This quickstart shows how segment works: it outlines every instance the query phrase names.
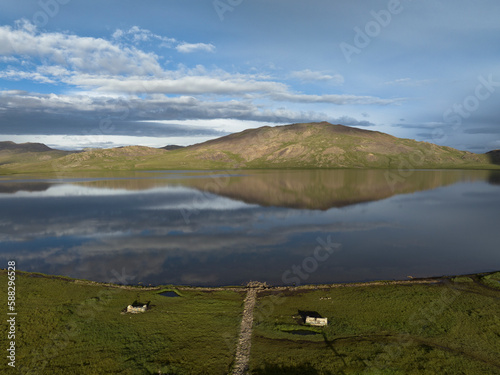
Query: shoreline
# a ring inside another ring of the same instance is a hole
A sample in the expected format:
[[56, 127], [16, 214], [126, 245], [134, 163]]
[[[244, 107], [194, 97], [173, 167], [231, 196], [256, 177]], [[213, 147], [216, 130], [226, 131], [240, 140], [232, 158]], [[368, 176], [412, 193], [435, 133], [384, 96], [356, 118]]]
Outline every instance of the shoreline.
[[[219, 171], [242, 172], [254, 170], [257, 171], [295, 170], [376, 170], [399, 171], [398, 167], [381, 167], [357, 166], [342, 167], [338, 166], [332, 167], [303, 167], [299, 166], [295, 167], [253, 167], [223, 168], [184, 167], [175, 168], [171, 167], [163, 170], [159, 169], [143, 168], [105, 170], [107, 169], [74, 169], [44, 170], [40, 171], [36, 170], [0, 170], [0, 177], [6, 177], [24, 175], [60, 175], [65, 173], [69, 175], [83, 173], [111, 173], [147, 172], [152, 171], [160, 173], [170, 172], [168, 171], [177, 172], [182, 171], [191, 173], [194, 172], [208, 172]], [[411, 171], [450, 171], [459, 170], [496, 171], [500, 171], [500, 165], [494, 164], [479, 164], [475, 165], [439, 166], [427, 166], [416, 168], [410, 168]]]
[[[424, 284], [436, 284], [446, 282], [451, 282], [453, 278], [465, 278], [469, 277], [473, 280], [500, 272], [500, 270], [476, 273], [436, 276], [417, 278], [412, 278], [408, 280], [377, 280], [361, 282], [336, 283], [326, 284], [305, 284], [296, 286], [290, 285], [269, 285], [264, 282], [254, 281], [250, 281], [245, 285], [207, 286], [197, 286], [170, 284], [165, 284], [145, 286], [134, 284], [122, 284], [92, 281], [92, 280], [73, 278], [68, 276], [58, 275], [53, 275], [41, 273], [17, 270], [15, 274], [31, 277], [36, 277], [59, 280], [81, 285], [94, 286], [132, 290], [151, 291], [169, 289], [205, 291], [230, 290], [233, 291], [246, 291], [250, 289], [257, 289], [269, 291], [287, 291], [308, 290], [342, 288], [376, 286], [401, 285]], [[7, 269], [1, 268], [0, 273], [8, 273]]]

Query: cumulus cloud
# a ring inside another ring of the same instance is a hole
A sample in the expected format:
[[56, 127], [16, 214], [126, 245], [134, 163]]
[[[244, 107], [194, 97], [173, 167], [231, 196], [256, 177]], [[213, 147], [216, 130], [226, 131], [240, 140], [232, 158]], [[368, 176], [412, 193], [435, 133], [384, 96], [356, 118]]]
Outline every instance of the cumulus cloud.
[[[272, 100], [309, 103], [358, 104], [392, 104], [401, 99], [384, 99], [367, 96], [345, 95], [308, 95], [291, 93], [288, 85], [257, 75], [231, 74], [217, 69], [209, 73], [202, 65], [191, 69], [180, 66], [176, 71], [164, 69], [159, 62], [159, 58], [156, 54], [144, 51], [134, 46], [127, 45], [117, 42], [128, 38], [135, 42], [147, 41], [155, 39], [165, 42], [177, 42], [172, 38], [163, 37], [135, 26], [126, 31], [118, 30], [113, 33], [113, 42], [101, 38], [85, 37], [56, 32], [42, 33], [28, 22], [22, 22], [15, 28], [8, 26], [0, 26], [0, 54], [6, 57], [20, 57], [36, 66], [35, 71], [28, 71], [20, 66], [0, 73], [2, 78], [15, 79], [30, 79], [45, 83], [54, 83], [59, 82], [88, 90], [111, 93], [130, 93], [152, 94], [156, 93], [182, 95], [214, 94], [221, 95], [261, 93], [269, 96]], [[307, 70], [292, 72], [297, 78], [312, 80], [331, 80], [339, 82], [344, 79], [339, 75], [333, 76]], [[180, 42], [176, 47], [179, 52], [187, 53], [197, 51], [213, 52], [215, 48], [212, 44]]]
[[137, 26], [133, 26], [128, 30], [124, 31], [120, 29], [118, 29], [112, 34], [112, 38], [119, 41], [126, 40], [130, 41], [136, 44], [141, 42], [158, 41], [162, 42], [162, 45], [170, 47], [172, 44], [177, 42], [175, 38], [172, 38], [161, 35], [156, 34], [149, 30], [141, 28]]
[[205, 52], [215, 52], [215, 47], [213, 44], [197, 43], [191, 44], [193, 43], [185, 43], [185, 42], [176, 46], [176, 50], [181, 53]]
[[272, 95], [273, 99], [279, 101], [283, 101], [307, 103], [328, 103], [340, 105], [350, 104], [359, 105], [383, 105], [396, 104], [405, 99], [402, 98], [386, 99], [370, 96], [362, 96], [341, 94], [341, 95], [334, 94], [320, 95], [297, 94], [286, 92], [279, 92]]
[[[111, 134], [115, 136], [166, 137], [179, 135], [177, 128], [144, 122], [153, 121], [228, 119], [249, 122], [249, 127], [255, 127], [254, 122], [282, 124], [297, 122], [326, 121], [357, 126], [370, 126], [374, 123], [340, 115], [333, 116], [317, 110], [291, 109], [282, 106], [282, 102], [307, 104], [323, 103], [341, 105], [380, 105], [397, 104], [401, 99], [387, 99], [371, 96], [361, 96], [346, 94], [324, 95], [310, 95], [292, 91], [290, 85], [261, 72], [251, 74], [231, 73], [215, 67], [209, 70], [202, 65], [191, 67], [179, 64], [173, 69], [167, 69], [162, 65], [160, 57], [146, 48], [154, 42], [183, 53], [215, 51], [215, 45], [203, 43], [187, 43], [135, 26], [125, 30], [117, 29], [110, 39], [80, 36], [64, 32], [43, 32], [28, 21], [18, 21], [15, 26], [0, 26], [0, 56], [5, 67], [0, 72], [0, 79], [12, 81], [31, 81], [54, 89], [58, 86], [67, 88], [57, 93], [47, 94], [17, 90], [0, 90], [0, 120], [4, 125], [1, 134], [68, 135]], [[344, 77], [306, 69], [292, 72], [289, 76], [308, 82], [342, 83]], [[207, 132], [195, 135], [192, 128], [187, 127], [182, 137], [216, 137], [222, 134], [207, 125]], [[103, 127], [103, 122], [112, 124]]]
[[410, 86], [422, 86], [433, 82], [435, 81], [430, 79], [422, 80], [417, 80], [410, 78], [400, 78], [402, 79], [398, 79], [391, 81], [385, 82], [386, 85], [391, 85]]
[[41, 83], [48, 83], [52, 84], [57, 82], [54, 80], [38, 72], [31, 72], [21, 71], [10, 69], [11, 70], [0, 71], [0, 78], [12, 80], [29, 80]]
[[286, 85], [276, 82], [255, 80], [250, 77], [244, 78], [226, 78], [214, 76], [186, 76], [178, 78], [164, 77], [166, 78], [150, 78], [137, 76], [121, 77], [113, 77], [90, 75], [78, 75], [70, 78], [67, 82], [77, 86], [94, 89], [101, 92], [144, 93], [152, 94], [156, 93], [185, 95], [202, 94], [242, 94], [256, 92], [266, 92], [283, 91], [287, 89]]
[[344, 77], [339, 74], [332, 75], [317, 71], [313, 71], [309, 69], [299, 71], [293, 71], [290, 75], [292, 78], [296, 78], [302, 81], [326, 81], [335, 84], [339, 85], [344, 83]]
[[24, 22], [21, 27], [0, 26], [0, 54], [4, 56], [19, 56], [36, 61], [41, 59], [44, 65], [54, 65], [70, 69], [74, 71], [81, 72], [104, 74], [133, 74], [148, 75], [161, 73], [162, 69], [158, 61], [158, 57], [153, 53], [148, 53], [133, 47], [120, 46], [102, 38], [84, 37], [57, 32], [47, 33], [41, 33], [34, 26]]

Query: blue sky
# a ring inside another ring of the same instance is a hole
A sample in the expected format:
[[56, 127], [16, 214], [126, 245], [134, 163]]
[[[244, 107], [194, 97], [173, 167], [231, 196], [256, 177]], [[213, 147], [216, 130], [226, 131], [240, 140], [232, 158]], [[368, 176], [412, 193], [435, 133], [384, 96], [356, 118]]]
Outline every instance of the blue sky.
[[386, 132], [399, 137], [411, 138], [478, 152], [500, 148], [500, 22], [500, 3], [492, 0], [424, 0], [346, 1], [248, 0], [136, 1], [53, 0], [25, 1], [3, 0], [0, 15], [0, 140], [35, 141], [62, 148], [104, 147], [138, 144], [158, 147], [168, 144], [188, 145], [248, 128], [302, 122], [325, 121]]

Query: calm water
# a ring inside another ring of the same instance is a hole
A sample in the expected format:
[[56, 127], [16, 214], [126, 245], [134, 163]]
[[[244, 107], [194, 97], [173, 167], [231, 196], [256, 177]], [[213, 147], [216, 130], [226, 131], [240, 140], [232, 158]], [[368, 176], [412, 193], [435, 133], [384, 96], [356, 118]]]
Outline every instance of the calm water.
[[0, 177], [0, 259], [5, 269], [7, 259], [17, 260], [18, 269], [103, 281], [153, 284], [238, 285], [253, 279], [275, 284], [328, 283], [429, 276], [500, 270], [500, 179], [498, 174], [486, 171], [407, 171], [403, 173], [372, 170], [333, 170], [329, 171], [284, 171], [204, 172], [140, 172], [100, 176], [91, 174], [50, 179], [34, 176]]

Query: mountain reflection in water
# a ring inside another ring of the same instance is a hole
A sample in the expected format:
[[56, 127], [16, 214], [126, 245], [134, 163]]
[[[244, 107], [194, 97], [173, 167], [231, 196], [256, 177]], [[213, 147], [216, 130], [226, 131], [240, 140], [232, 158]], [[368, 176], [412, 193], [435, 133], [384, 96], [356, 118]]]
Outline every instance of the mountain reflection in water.
[[[238, 285], [254, 279], [274, 284], [292, 283], [323, 283], [387, 279], [487, 271], [500, 268], [498, 217], [500, 198], [497, 173], [486, 171], [445, 170], [429, 171], [334, 170], [268, 170], [262, 171], [212, 171], [128, 172], [47, 177], [37, 176], [1, 177], [0, 185], [0, 259], [17, 259], [20, 270], [59, 274], [101, 281], [116, 280], [116, 273], [129, 275], [131, 283], [213, 285]], [[331, 253], [316, 259], [314, 250], [323, 243], [339, 245]]]
[[488, 171], [441, 170], [433, 171], [362, 170], [286, 170], [282, 171], [255, 171], [229, 172], [225, 175], [218, 171], [211, 172], [207, 178], [175, 179], [162, 180], [126, 179], [104, 180], [80, 183], [85, 186], [113, 189], [139, 190], [174, 184], [193, 188], [252, 204], [302, 209], [312, 209], [327, 210], [333, 207], [342, 207], [364, 202], [377, 201], [394, 195], [410, 193], [449, 185], [462, 181], [478, 181], [493, 180], [494, 172]]

